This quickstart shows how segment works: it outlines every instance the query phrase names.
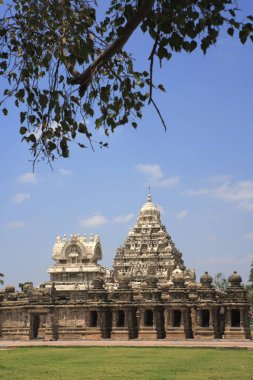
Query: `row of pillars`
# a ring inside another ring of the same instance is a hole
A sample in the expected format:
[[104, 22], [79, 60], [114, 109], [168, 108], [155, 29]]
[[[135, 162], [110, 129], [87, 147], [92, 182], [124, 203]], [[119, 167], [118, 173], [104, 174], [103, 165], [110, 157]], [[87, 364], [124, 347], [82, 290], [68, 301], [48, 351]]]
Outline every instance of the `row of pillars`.
[[[203, 308], [189, 307], [167, 308], [158, 306], [152, 307], [128, 307], [110, 308], [104, 307], [95, 309], [91, 309], [86, 312], [87, 318], [84, 339], [113, 339], [117, 340], [124, 339], [169, 339], [195, 339], [217, 338], [230, 337], [230, 332], [236, 332], [236, 337], [247, 338], [251, 337], [247, 335], [248, 319], [248, 312], [245, 307], [231, 308], [210, 307]], [[55, 321], [54, 328], [54, 339], [64, 339], [64, 333], [61, 334], [60, 329], [57, 328], [57, 321]]]

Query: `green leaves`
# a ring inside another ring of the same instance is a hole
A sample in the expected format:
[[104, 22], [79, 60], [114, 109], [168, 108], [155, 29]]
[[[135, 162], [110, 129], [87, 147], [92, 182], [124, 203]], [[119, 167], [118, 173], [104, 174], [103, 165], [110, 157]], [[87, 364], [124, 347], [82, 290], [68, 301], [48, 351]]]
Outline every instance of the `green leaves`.
[[21, 127], [20, 129], [20, 133], [21, 135], [25, 135], [27, 132], [27, 128], [25, 127]]
[[[249, 16], [241, 22], [238, 18], [238, 10], [230, 0], [203, 0], [199, 1], [191, 0], [159, 0], [126, 1], [112, 0], [103, 21], [96, 20], [95, 2], [87, 0], [67, 0], [60, 7], [57, 1], [12, 0], [5, 16], [0, 21], [0, 74], [7, 83], [0, 96], [1, 109], [4, 115], [8, 115], [8, 100], [13, 97], [15, 106], [20, 108], [20, 126], [19, 131], [24, 141], [28, 142], [35, 159], [46, 158], [53, 161], [57, 156], [68, 157], [70, 153], [69, 146], [74, 139], [81, 148], [86, 148], [84, 138], [89, 140], [88, 146], [96, 144], [100, 147], [107, 147], [107, 142], [96, 142], [95, 134], [97, 129], [103, 130], [107, 138], [117, 128], [128, 124], [136, 129], [144, 107], [149, 103], [153, 104], [164, 126], [165, 122], [154, 100], [158, 90], [165, 92], [164, 84], [153, 83], [156, 59], [161, 67], [177, 52], [191, 53], [199, 46], [205, 54], [216, 42], [225, 23], [228, 35], [232, 37], [237, 33], [242, 44], [249, 40], [253, 41], [253, 17]], [[124, 50], [124, 45], [135, 29], [129, 34], [129, 24], [140, 25], [146, 39], [151, 39], [152, 45], [149, 57], [150, 68], [136, 71], [134, 58]], [[149, 13], [145, 17], [137, 12], [143, 4], [149, 4]], [[87, 74], [84, 82], [78, 81], [85, 72]], [[113, 46], [113, 55], [108, 55], [108, 51]], [[122, 37], [125, 42], [118, 44]]]
[[242, 44], [245, 44], [248, 38], [248, 37], [253, 36], [253, 27], [251, 23], [248, 23], [244, 25], [243, 26], [239, 33], [239, 37]]
[[234, 29], [235, 28], [231, 27], [227, 29], [227, 32], [232, 38], [234, 34]]
[[46, 95], [42, 94], [40, 94], [39, 97], [39, 103], [40, 105], [43, 109], [46, 108], [46, 107], [48, 103], [48, 97]]

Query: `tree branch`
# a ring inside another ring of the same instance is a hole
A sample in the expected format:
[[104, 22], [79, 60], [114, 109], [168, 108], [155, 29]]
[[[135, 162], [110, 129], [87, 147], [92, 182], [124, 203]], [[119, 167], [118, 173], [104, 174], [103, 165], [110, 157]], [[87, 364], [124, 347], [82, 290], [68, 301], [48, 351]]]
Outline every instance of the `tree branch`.
[[143, 0], [132, 19], [125, 25], [121, 34], [116, 40], [103, 51], [100, 55], [81, 75], [77, 77], [72, 79], [72, 84], [79, 84], [80, 86], [79, 90], [80, 96], [83, 96], [88, 86], [90, 81], [100, 66], [106, 63], [117, 53], [121, 50], [128, 40], [132, 34], [139, 25], [148, 15], [151, 11], [155, 0]]

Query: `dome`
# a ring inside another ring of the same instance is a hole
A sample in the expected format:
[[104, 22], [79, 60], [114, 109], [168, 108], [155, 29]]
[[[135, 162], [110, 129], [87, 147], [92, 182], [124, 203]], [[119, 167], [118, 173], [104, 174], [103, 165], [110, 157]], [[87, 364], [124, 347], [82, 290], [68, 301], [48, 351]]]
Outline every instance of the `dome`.
[[173, 282], [176, 287], [184, 287], [185, 281], [185, 279], [183, 273], [180, 273], [176, 274], [173, 278]]
[[146, 214], [157, 214], [160, 218], [160, 212], [158, 208], [152, 201], [151, 195], [149, 194], [147, 198], [147, 201], [143, 206], [140, 211], [140, 213], [141, 215]]
[[191, 281], [187, 283], [187, 286], [190, 291], [195, 291], [198, 287], [197, 283], [193, 281]]
[[240, 285], [242, 281], [242, 279], [240, 275], [235, 271], [229, 276], [228, 280], [231, 284], [231, 286], [240, 286]]
[[213, 280], [212, 276], [209, 275], [207, 271], [206, 270], [205, 274], [200, 277], [200, 282], [202, 285], [203, 286], [211, 287], [211, 285], [213, 281]]
[[183, 272], [180, 268], [178, 264], [175, 270], [173, 270], [172, 275], [173, 277], [177, 275], [181, 275]]

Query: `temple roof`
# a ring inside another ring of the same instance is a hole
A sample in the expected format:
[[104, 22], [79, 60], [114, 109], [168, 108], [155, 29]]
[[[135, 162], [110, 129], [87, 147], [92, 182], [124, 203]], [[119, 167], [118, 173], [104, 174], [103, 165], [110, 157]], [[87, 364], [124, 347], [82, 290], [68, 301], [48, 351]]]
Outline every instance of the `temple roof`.
[[158, 213], [156, 214], [160, 216], [160, 212], [157, 206], [153, 203], [151, 195], [149, 194], [147, 198], [147, 200], [145, 204], [143, 206], [140, 211], [140, 214], [142, 214], [151, 212]]
[[133, 227], [129, 232], [123, 245], [118, 248], [113, 267], [115, 272], [116, 278], [124, 274], [133, 281], [139, 281], [145, 278], [150, 274], [154, 275], [158, 279], [165, 279], [170, 277], [173, 270], [177, 268], [182, 272], [186, 270], [182, 259], [182, 255], [177, 249], [169, 234], [167, 232], [165, 227], [161, 221], [159, 208], [153, 203], [151, 195], [149, 194], [146, 202], [141, 208], [136, 222]]
[[60, 236], [58, 236], [54, 245], [53, 250], [52, 256], [55, 261], [64, 259], [68, 260], [72, 258], [78, 257], [81, 259], [85, 259], [95, 261], [102, 259], [102, 251], [99, 236], [91, 234], [89, 240], [87, 238], [85, 234], [83, 236], [72, 234], [69, 240], [65, 234], [62, 239]]

